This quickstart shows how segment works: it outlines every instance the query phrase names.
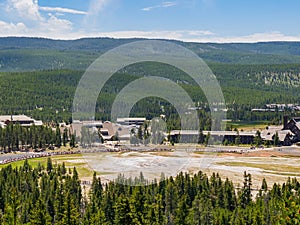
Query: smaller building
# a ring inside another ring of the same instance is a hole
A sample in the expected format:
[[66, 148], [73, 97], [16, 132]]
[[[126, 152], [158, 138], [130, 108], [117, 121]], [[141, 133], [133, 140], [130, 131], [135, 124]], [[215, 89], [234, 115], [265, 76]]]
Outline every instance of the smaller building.
[[112, 140], [115, 134], [114, 127], [113, 129], [113, 124], [109, 121], [105, 121], [103, 124], [103, 128], [99, 129], [99, 133], [100, 132], [102, 137], [104, 141], [108, 141]]
[[102, 121], [93, 121], [95, 120], [88, 121], [84, 121], [74, 120], [72, 124], [70, 129], [72, 133], [76, 133], [76, 136], [81, 137], [81, 133], [82, 127], [86, 127], [92, 130], [92, 131], [96, 131], [103, 128], [103, 124]]
[[139, 126], [143, 124], [146, 120], [146, 118], [141, 118], [135, 117], [137, 118], [117, 118], [117, 124], [124, 125], [135, 125]]
[[1, 115], [0, 118], [0, 125], [1, 127], [5, 127], [7, 125], [11, 123], [16, 124], [20, 124], [22, 126], [30, 126], [34, 125], [39, 126], [43, 125], [43, 122], [38, 120], [36, 120], [32, 118], [25, 115]]
[[109, 121], [101, 122], [103, 121], [82, 121], [74, 120], [72, 124], [71, 125], [71, 132], [74, 133], [76, 132], [76, 136], [80, 138], [82, 129], [84, 127], [88, 128], [91, 133], [96, 133], [102, 137], [104, 141], [108, 141], [112, 140], [116, 133], [112, 123]]

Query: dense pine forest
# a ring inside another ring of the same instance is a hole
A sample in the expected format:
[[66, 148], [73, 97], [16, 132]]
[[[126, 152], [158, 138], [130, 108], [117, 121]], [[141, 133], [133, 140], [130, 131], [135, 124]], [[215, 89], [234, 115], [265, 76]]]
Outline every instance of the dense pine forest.
[[[224, 95], [228, 110], [227, 117], [234, 120], [253, 121], [265, 121], [273, 123], [280, 123], [282, 118], [283, 112], [251, 112], [251, 108], [260, 108], [269, 103], [290, 103], [299, 104], [298, 93], [299, 73], [299, 69], [298, 65], [262, 65], [258, 66], [248, 65], [230, 65], [212, 64], [211, 67], [220, 83]], [[58, 122], [64, 121], [68, 123], [72, 121], [71, 113], [73, 97], [78, 83], [84, 71], [68, 70], [49, 70], [47, 71], [21, 72], [11, 72], [0, 73], [0, 114], [25, 114], [47, 122], [53, 121]], [[199, 113], [204, 120], [201, 124], [210, 124], [207, 122], [210, 112], [206, 99], [201, 89], [186, 75], [177, 69], [155, 63], [147, 63], [145, 64], [139, 64], [125, 68], [114, 76], [107, 82], [99, 96], [97, 103], [96, 114], [96, 119], [110, 120], [110, 110], [115, 99], [118, 94], [128, 83], [145, 75], [150, 75], [163, 76], [176, 82], [184, 88], [194, 101], [196, 106], [200, 107]], [[176, 111], [169, 103], [162, 99], [154, 98], [149, 97], [138, 102], [132, 110], [132, 116], [141, 116], [150, 119], [164, 113], [169, 120], [169, 129], [178, 127], [175, 122], [177, 121]], [[270, 78], [273, 73], [280, 74], [287, 74], [294, 77], [294, 81], [287, 84], [284, 79], [281, 86], [278, 76], [274, 80], [272, 84], [264, 84], [265, 76]], [[296, 115], [297, 112], [287, 111], [286, 115]], [[207, 129], [207, 125], [201, 125], [202, 129]]]
[[68, 129], [64, 129], [63, 133], [58, 126], [54, 129], [48, 126], [35, 126], [35, 125], [28, 127], [20, 126], [18, 123], [14, 124], [10, 123], [4, 128], [0, 128], [0, 151], [5, 153], [13, 151], [18, 151], [22, 150], [25, 151], [29, 151], [29, 149], [35, 149], [44, 150], [47, 148], [61, 147], [63, 144], [65, 147], [68, 141], [71, 147], [75, 147], [75, 134], [71, 134]]
[[54, 145], [57, 140], [58, 136], [53, 132], [51, 128], [42, 126], [23, 127], [18, 124], [14, 125], [10, 124], [5, 128], [0, 128], [0, 150], [7, 152], [13, 150], [20, 150], [24, 148], [24, 146], [28, 147], [38, 148], [36, 147], [44, 148], [52, 144]]
[[[36, 38], [0, 38], [0, 114], [18, 114], [22, 113], [47, 122], [53, 121], [58, 122], [64, 121], [68, 123], [72, 121], [71, 113], [73, 97], [78, 83], [85, 70], [95, 59], [105, 52], [118, 46], [143, 39], [127, 39], [93, 38], [65, 41]], [[177, 41], [171, 41], [193, 51], [206, 62], [216, 76], [222, 88], [226, 103], [228, 119], [247, 121], [263, 121], [272, 124], [277, 124], [281, 123], [283, 112], [250, 112], [254, 108], [261, 108], [270, 103], [293, 104], [299, 104], [300, 66], [300, 45], [296, 42], [277, 42], [245, 44], [188, 43]], [[119, 92], [130, 82], [144, 76], [157, 76], [164, 77], [176, 82], [184, 88], [194, 101], [199, 110], [200, 118], [204, 118], [200, 125], [201, 129], [209, 129], [209, 110], [206, 99], [202, 91], [191, 78], [177, 68], [154, 62], [146, 62], [132, 65], [124, 68], [116, 74], [107, 82], [98, 99], [95, 115], [97, 119], [110, 120], [110, 110], [113, 102]], [[178, 117], [174, 108], [166, 101], [156, 98], [146, 98], [137, 103], [132, 110], [132, 116], [141, 116], [150, 119], [164, 113], [168, 117], [168, 129], [178, 128]], [[291, 116], [298, 116], [297, 112], [289, 110], [284, 114]]]
[[81, 184], [76, 168], [67, 169], [64, 164], [53, 165], [50, 158], [45, 167], [40, 164], [34, 168], [25, 160], [23, 166], [14, 168], [10, 165], [0, 170], [0, 223], [5, 225], [28, 224], [37, 225], [58, 224], [62, 225], [91, 224], [155, 224], [159, 225], [166, 224], [221, 224], [289, 224], [293, 225], [300, 224], [300, 183], [295, 179], [289, 179], [283, 185], [275, 184], [269, 188], [265, 179], [260, 187], [254, 194], [250, 174], [244, 172], [244, 183], [236, 188], [230, 180], [222, 180], [218, 174], [214, 174], [210, 177], [201, 172], [191, 175], [181, 173], [174, 177], [166, 178], [162, 175], [160, 180], [151, 182], [144, 180], [142, 173], [139, 178], [131, 179], [125, 179], [120, 175], [114, 182], [104, 183], [94, 174], [91, 186], [87, 187]]

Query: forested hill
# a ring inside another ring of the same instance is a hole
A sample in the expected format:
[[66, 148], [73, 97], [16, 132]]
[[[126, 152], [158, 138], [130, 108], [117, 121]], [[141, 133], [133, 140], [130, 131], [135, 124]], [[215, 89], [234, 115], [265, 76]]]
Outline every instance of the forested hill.
[[[21, 49], [47, 49], [66, 50], [70, 50], [79, 51], [84, 50], [105, 51], [122, 44], [140, 40], [145, 40], [147, 39], [135, 38], [125, 39], [103, 38], [85, 38], [74, 40], [57, 40], [42, 38], [13, 37], [2, 37], [0, 40], [0, 49], [14, 49], [12, 48]], [[197, 49], [204, 52], [212, 52], [223, 51], [241, 53], [269, 54], [286, 55], [291, 55], [300, 56], [300, 42], [270, 42], [248, 43], [196, 43], [168, 40], [186, 46], [192, 49]]]
[[[40, 38], [5, 37], [0, 39], [0, 71], [24, 71], [54, 69], [75, 69], [83, 70], [100, 55], [108, 50], [123, 44], [143, 39], [123, 39], [101, 38], [87, 38], [75, 40], [55, 40]], [[172, 41], [190, 49], [196, 53], [208, 63], [243, 64], [277, 64], [300, 63], [300, 42], [275, 42], [253, 43], [227, 43], [223, 44], [211, 43], [190, 43], [178, 41]]]
[[0, 170], [0, 225], [13, 224], [52, 225], [106, 225], [119, 224], [186, 225], [204, 224], [221, 225], [247, 225], [270, 224], [293, 225], [299, 224], [300, 218], [299, 203], [300, 183], [294, 178], [281, 185], [275, 183], [272, 187], [268, 187], [267, 180], [263, 180], [261, 187], [257, 187], [257, 195], [253, 191], [252, 178], [250, 174], [244, 173], [244, 183], [235, 189], [233, 182], [228, 179], [222, 180], [218, 174], [213, 174], [210, 178], [202, 172], [192, 175], [180, 173], [175, 177], [166, 178], [162, 175], [161, 180], [150, 182], [145, 180], [142, 173], [139, 178], [125, 179], [121, 174], [116, 180], [105, 184], [94, 174], [90, 190], [82, 186], [76, 168], [68, 170], [64, 164], [52, 164], [50, 157], [46, 165], [39, 164], [34, 167], [26, 160], [22, 166], [14, 168], [10, 165]]

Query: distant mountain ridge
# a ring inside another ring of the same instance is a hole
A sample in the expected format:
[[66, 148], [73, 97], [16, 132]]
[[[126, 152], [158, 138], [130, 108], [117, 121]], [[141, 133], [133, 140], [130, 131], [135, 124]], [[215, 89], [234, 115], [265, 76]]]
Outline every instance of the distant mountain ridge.
[[[135, 41], [146, 40], [137, 38], [124, 39], [102, 38], [85, 38], [74, 40], [56, 40], [41, 38], [13, 37], [2, 37], [0, 40], [0, 71], [23, 71], [53, 69], [69, 69], [84, 70], [101, 54], [120, 45]], [[242, 64], [281, 64], [300, 63], [300, 42], [270, 42], [248, 43], [195, 43], [170, 40], [164, 40], [179, 44], [193, 51], [209, 63]]]
[[43, 38], [18, 37], [0, 37], [0, 50], [5, 49], [43, 49], [62, 50], [77, 51], [88, 50], [101, 51], [105, 51], [117, 46], [142, 39], [124, 39], [102, 38], [84, 38], [73, 40], [58, 40]]
[[[148, 39], [137, 38], [133, 38], [119, 39], [103, 37], [95, 38], [84, 38], [72, 40], [58, 40], [43, 38], [17, 37], [0, 37], [0, 50], [10, 48], [22, 48], [45, 49], [68, 50], [87, 50], [92, 49], [100, 51], [110, 49], [119, 45], [124, 44], [135, 41], [144, 40]], [[287, 42], [283, 41], [269, 42], [245, 43], [208, 43], [186, 42], [173, 40], [169, 40], [159, 39], [161, 40], [174, 42], [190, 48], [196, 48], [196, 46], [203, 51], [217, 51], [219, 50], [237, 52], [263, 54], [297, 55], [298, 57], [300, 54], [300, 42]], [[153, 40], [152, 38], [147, 40]]]

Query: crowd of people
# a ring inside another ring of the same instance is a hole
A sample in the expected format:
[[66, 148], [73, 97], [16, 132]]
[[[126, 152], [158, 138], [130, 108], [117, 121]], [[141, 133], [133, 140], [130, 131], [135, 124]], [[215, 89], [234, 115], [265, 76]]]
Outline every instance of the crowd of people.
[[[117, 147], [109, 148], [105, 147], [103, 148], [85, 148], [78, 150], [55, 151], [32, 152], [24, 152], [14, 153], [4, 154], [0, 155], [0, 165], [6, 164], [10, 163], [27, 159], [37, 158], [48, 157], [58, 155], [80, 154], [90, 153], [105, 152], [118, 152], [123, 151], [121, 152], [128, 151], [146, 151], [142, 149], [144, 148], [131, 148], [133, 149], [121, 147]], [[152, 149], [147, 150], [149, 151], [171, 151], [171, 149], [165, 148], [156, 148]]]
[[37, 158], [53, 156], [58, 155], [78, 154], [82, 153], [81, 152], [80, 150], [75, 150], [77, 151], [61, 151], [45, 152], [33, 153], [31, 152], [27, 153], [23, 153], [17, 154], [19, 153], [13, 154], [6, 154], [2, 156], [0, 156], [0, 164], [5, 164], [17, 161], [19, 161], [27, 159]]

